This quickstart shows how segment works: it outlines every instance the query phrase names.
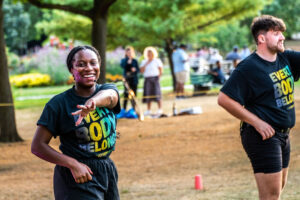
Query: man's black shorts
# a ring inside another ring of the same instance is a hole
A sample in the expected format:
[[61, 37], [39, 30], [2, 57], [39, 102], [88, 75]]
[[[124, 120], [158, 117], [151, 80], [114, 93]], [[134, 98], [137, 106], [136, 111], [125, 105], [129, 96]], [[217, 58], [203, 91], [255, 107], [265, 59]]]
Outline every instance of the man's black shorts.
[[241, 138], [242, 144], [251, 162], [253, 169], [254, 173], [273, 173], [280, 172], [283, 168], [287, 168], [289, 164], [290, 156], [290, 146], [289, 133], [282, 133], [277, 130], [274, 136], [266, 140], [262, 140], [262, 136], [255, 130], [255, 128], [248, 124], [244, 123], [241, 129]]

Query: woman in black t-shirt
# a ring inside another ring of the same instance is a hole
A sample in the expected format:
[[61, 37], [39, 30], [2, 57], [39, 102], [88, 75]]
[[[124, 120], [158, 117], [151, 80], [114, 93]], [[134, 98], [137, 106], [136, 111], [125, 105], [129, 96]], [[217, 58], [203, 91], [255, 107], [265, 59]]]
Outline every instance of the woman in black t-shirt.
[[[135, 58], [135, 53], [133, 47], [127, 47], [125, 50], [125, 58], [123, 58], [120, 63], [120, 64], [123, 69], [123, 75], [128, 84], [130, 88], [134, 93], [136, 95], [138, 84], [138, 78], [139, 68], [137, 60]], [[125, 112], [127, 107], [128, 91], [127, 89], [124, 85], [124, 99], [123, 106]], [[134, 105], [131, 106], [134, 107]]]
[[[66, 199], [75, 200], [83, 199], [118, 200], [119, 196], [117, 184], [118, 176], [116, 168], [109, 156], [115, 147], [116, 137], [116, 121], [115, 114], [120, 111], [119, 95], [115, 86], [110, 84], [99, 85], [96, 82], [100, 74], [100, 65], [101, 61], [100, 56], [95, 48], [88, 46], [79, 46], [72, 49], [67, 58], [67, 66], [75, 81], [75, 85], [70, 89], [52, 98], [46, 105], [40, 118], [37, 123], [37, 129], [33, 139], [31, 149], [32, 153], [46, 161], [56, 164], [54, 175], [54, 191], [55, 199]], [[50, 147], [49, 143], [52, 137], [59, 136], [61, 142], [60, 147], [61, 153]]]

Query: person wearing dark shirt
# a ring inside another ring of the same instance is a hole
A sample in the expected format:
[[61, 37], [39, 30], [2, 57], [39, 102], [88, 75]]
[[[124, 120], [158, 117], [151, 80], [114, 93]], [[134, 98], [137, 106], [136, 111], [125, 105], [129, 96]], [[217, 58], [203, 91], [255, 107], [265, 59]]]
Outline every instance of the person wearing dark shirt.
[[213, 77], [213, 83], [222, 84], [224, 84], [226, 79], [225, 78], [224, 74], [221, 68], [221, 64], [219, 60], [216, 63], [216, 67], [209, 71], [208, 70], [208, 74], [211, 74]]
[[[55, 164], [53, 183], [54, 187], [54, 195], [56, 200], [92, 200], [96, 199], [101, 200], [119, 200], [119, 194], [117, 185], [118, 175], [116, 168], [113, 162], [109, 157], [112, 152], [115, 148], [116, 138], [116, 119], [115, 114], [120, 111], [119, 95], [115, 86], [111, 84], [98, 85], [96, 82], [100, 74], [100, 65], [101, 61], [100, 56], [97, 50], [90, 46], [79, 46], [72, 49], [67, 58], [67, 66], [75, 81], [75, 85], [70, 89], [54, 97], [47, 103], [37, 124], [37, 128], [32, 142], [31, 149], [32, 153], [44, 160]], [[49, 143], [52, 138], [60, 136], [60, 147], [61, 153], [52, 148]]]
[[227, 54], [226, 56], [226, 60], [240, 60], [241, 58], [238, 52], [238, 46], [234, 46], [232, 51]]
[[291, 128], [295, 125], [294, 82], [299, 79], [300, 71], [300, 52], [290, 51], [285, 51], [284, 44], [285, 37], [282, 35], [286, 28], [284, 23], [281, 19], [267, 15], [254, 18], [251, 27], [251, 31], [257, 45], [257, 50], [238, 64], [236, 68], [221, 90], [218, 99], [218, 104], [234, 116], [242, 121], [240, 130], [242, 145], [251, 162], [259, 193], [259, 199], [263, 200], [268, 199], [280, 199], [281, 192], [287, 181], [288, 168], [290, 157], [290, 146], [289, 133]]
[[[133, 57], [135, 57], [134, 49], [131, 47], [127, 47], [125, 50], [125, 58], [122, 59], [120, 64], [123, 69], [123, 75], [128, 84], [130, 88], [134, 93], [136, 95], [138, 83], [138, 78], [139, 68], [137, 60]], [[125, 111], [127, 107], [128, 92], [127, 88], [124, 86], [124, 98], [123, 107]], [[132, 108], [134, 108], [134, 105], [132, 105]]]

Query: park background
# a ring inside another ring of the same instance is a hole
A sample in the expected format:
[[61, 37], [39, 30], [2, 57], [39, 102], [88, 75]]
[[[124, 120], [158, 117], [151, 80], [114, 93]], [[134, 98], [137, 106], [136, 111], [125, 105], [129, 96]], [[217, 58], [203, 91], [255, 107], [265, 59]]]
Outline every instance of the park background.
[[[0, 199], [53, 199], [52, 184], [53, 165], [34, 157], [30, 152], [30, 145], [36, 126], [35, 124], [46, 102], [53, 96], [71, 87], [72, 79], [65, 65], [65, 58], [70, 48], [80, 44], [91, 44], [99, 50], [102, 58], [100, 83], [114, 82], [122, 91], [120, 59], [124, 57], [124, 46], [131, 45], [136, 49], [139, 61], [143, 60], [142, 53], [144, 48], [149, 45], [154, 46], [159, 50], [159, 54], [164, 63], [164, 73], [160, 84], [167, 89], [163, 91], [163, 105], [165, 114], [172, 113], [172, 106], [175, 101], [173, 90], [174, 78], [172, 62], [170, 58], [173, 46], [182, 43], [188, 44], [188, 51], [191, 56], [202, 46], [217, 48], [224, 57], [235, 45], [241, 46], [246, 45], [252, 50], [256, 49], [250, 35], [249, 27], [254, 16], [265, 14], [271, 14], [282, 18], [287, 24], [286, 47], [300, 51], [300, 42], [295, 40], [300, 30], [300, 0], [294, 0], [230, 0], [104, 0], [85, 1], [67, 0], [63, 1], [47, 0], [42, 1], [36, 0], [1, 0], [0, 21], [1, 26], [0, 43], [1, 52], [0, 59], [0, 152]], [[111, 155], [119, 170], [119, 188], [122, 199], [257, 199], [257, 193], [249, 162], [240, 144], [238, 132], [238, 121], [217, 106], [216, 99], [218, 88], [214, 88], [204, 96], [192, 97], [192, 89], [187, 88], [187, 93], [190, 97], [176, 102], [177, 110], [200, 105], [204, 111], [202, 115], [183, 116], [154, 119], [146, 118], [145, 122], [129, 119], [119, 119], [117, 128], [121, 133], [121, 139], [117, 141], [116, 151]], [[283, 194], [283, 199], [300, 199], [300, 128], [297, 122], [291, 136], [292, 144], [291, 166], [288, 185]], [[205, 189], [201, 191], [193, 190], [195, 174], [202, 174]], [[297, 110], [300, 101], [299, 84], [295, 84], [295, 102]], [[53, 140], [52, 145], [58, 150], [59, 140]], [[143, 84], [143, 77], [140, 76], [139, 89]]]

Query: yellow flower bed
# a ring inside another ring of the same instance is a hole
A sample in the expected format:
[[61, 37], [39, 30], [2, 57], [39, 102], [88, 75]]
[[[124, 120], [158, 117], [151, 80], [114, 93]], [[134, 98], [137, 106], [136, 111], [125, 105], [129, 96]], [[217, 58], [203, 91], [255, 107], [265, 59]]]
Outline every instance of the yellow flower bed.
[[30, 73], [28, 74], [23, 74], [12, 76], [10, 78], [10, 83], [15, 86], [18, 87], [26, 87], [43, 86], [50, 85], [51, 83], [51, 79], [49, 75], [47, 74], [34, 73]]
[[123, 77], [122, 75], [116, 74], [117, 75], [106, 74], [106, 80], [109, 82], [114, 82], [121, 81]]

